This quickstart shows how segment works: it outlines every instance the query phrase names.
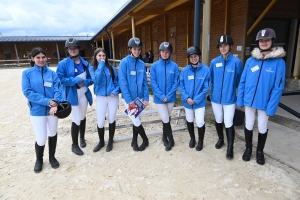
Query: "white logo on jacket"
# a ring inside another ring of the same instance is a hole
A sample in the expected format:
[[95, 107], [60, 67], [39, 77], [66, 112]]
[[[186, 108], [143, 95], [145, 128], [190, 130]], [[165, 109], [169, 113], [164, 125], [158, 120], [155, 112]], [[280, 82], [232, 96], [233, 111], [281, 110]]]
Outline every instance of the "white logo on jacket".
[[170, 69], [169, 73], [174, 74], [174, 71], [171, 71]]
[[227, 72], [234, 73], [234, 70], [232, 69], [228, 69]]
[[198, 79], [205, 79], [205, 77], [199, 76]]
[[274, 69], [273, 71], [272, 68], [267, 68], [269, 69], [265, 69], [265, 71], [270, 73], [274, 73]]

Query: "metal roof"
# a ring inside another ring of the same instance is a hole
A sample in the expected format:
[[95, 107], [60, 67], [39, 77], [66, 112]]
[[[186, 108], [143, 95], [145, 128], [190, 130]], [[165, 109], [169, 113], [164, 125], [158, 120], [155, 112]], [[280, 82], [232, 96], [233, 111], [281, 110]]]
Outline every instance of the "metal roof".
[[13, 43], [30, 42], [64, 42], [69, 38], [75, 38], [80, 41], [84, 41], [88, 42], [94, 37], [92, 36], [1, 36], [0, 39], [0, 43], [10, 43], [15, 42]]

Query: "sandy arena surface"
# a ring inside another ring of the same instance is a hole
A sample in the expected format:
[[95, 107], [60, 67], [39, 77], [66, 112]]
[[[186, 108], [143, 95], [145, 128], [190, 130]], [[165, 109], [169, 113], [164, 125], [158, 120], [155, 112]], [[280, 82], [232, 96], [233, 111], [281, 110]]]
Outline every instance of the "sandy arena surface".
[[[225, 156], [226, 152], [226, 146], [219, 150], [214, 147], [217, 138], [213, 124], [207, 120], [203, 151], [198, 152], [188, 147], [189, 137], [187, 130], [174, 132], [175, 146], [171, 151], [165, 152], [161, 139], [161, 134], [155, 134], [149, 135], [150, 145], [144, 152], [134, 152], [130, 145], [131, 139], [119, 139], [131, 135], [131, 129], [120, 129], [116, 131], [115, 137], [114, 148], [111, 152], [107, 153], [104, 148], [93, 154], [93, 149], [97, 143], [95, 105], [88, 108], [86, 138], [87, 146], [83, 148], [84, 156], [78, 156], [71, 152], [71, 140], [70, 131], [71, 121], [70, 117], [59, 121], [56, 157], [60, 163], [60, 167], [56, 169], [51, 168], [48, 159], [48, 144], [45, 148], [43, 169], [41, 173], [34, 173], [35, 153], [34, 148], [35, 138], [29, 118], [29, 110], [21, 90], [21, 75], [24, 68], [0, 69], [1, 99], [1, 111], [0, 120], [1, 132], [0, 137], [1, 143], [0, 148], [1, 152], [0, 163], [0, 199], [281, 199], [300, 199], [300, 173], [289, 167], [267, 156], [265, 166], [257, 165], [253, 155], [250, 162], [244, 162], [241, 157], [244, 150], [244, 141], [235, 138], [234, 160], [227, 160]], [[146, 133], [161, 129], [161, 123], [145, 125]], [[142, 121], [158, 119], [157, 114], [143, 116]], [[130, 123], [129, 119], [118, 119], [117, 125]], [[148, 110], [156, 109], [152, 99]], [[183, 125], [182, 119], [177, 126], [173, 120], [171, 125], [174, 127]], [[121, 102], [118, 113], [123, 113], [123, 106]], [[104, 137], [108, 139], [108, 131]], [[208, 105], [207, 112], [211, 109]], [[172, 112], [175, 117], [177, 112]]]

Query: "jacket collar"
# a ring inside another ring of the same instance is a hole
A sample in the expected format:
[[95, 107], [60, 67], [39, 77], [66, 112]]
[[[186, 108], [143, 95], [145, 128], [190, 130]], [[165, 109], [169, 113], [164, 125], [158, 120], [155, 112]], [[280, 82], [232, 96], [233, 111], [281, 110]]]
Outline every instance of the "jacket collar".
[[[271, 52], [264, 57], [264, 59], [280, 58], [285, 57], [286, 53], [282, 47], [274, 47]], [[261, 53], [259, 48], [254, 48], [254, 49], [251, 53], [252, 56], [257, 59], [262, 60], [263, 58], [263, 54]]]

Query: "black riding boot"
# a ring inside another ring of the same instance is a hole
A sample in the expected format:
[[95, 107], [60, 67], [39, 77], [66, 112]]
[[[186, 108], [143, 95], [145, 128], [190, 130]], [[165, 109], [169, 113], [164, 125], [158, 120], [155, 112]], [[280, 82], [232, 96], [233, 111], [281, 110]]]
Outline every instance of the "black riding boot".
[[135, 126], [136, 130], [140, 135], [142, 137], [143, 141], [140, 147], [139, 148], [140, 151], [144, 151], [149, 144], [149, 141], [144, 129], [142, 125], [141, 125], [138, 127]]
[[76, 124], [77, 123], [72, 122], [71, 130], [72, 142], [73, 143], [72, 146], [72, 152], [76, 154], [77, 155], [82, 155], [84, 154], [82, 150], [79, 148], [78, 143], [79, 127], [81, 127]]
[[253, 130], [249, 131], [251, 130], [248, 130], [245, 126], [244, 128], [244, 132], [246, 144], [246, 150], [245, 150], [243, 155], [242, 158], [245, 161], [250, 161], [250, 160], [252, 153], [252, 146], [253, 134]]
[[86, 123], [86, 119], [85, 117], [82, 121], [81, 119], [80, 126], [80, 147], [84, 148], [86, 146], [85, 137]]
[[55, 157], [56, 148], [57, 144], [57, 134], [53, 137], [48, 137], [49, 154], [49, 161], [52, 167], [53, 168], [55, 169], [59, 167], [59, 163]]
[[37, 173], [41, 172], [42, 171], [43, 161], [43, 156], [45, 144], [44, 146], [39, 146], [36, 142], [35, 144], [36, 160], [36, 162], [34, 168], [34, 172]]
[[233, 147], [235, 135], [235, 130], [233, 124], [231, 127], [227, 128], [226, 127], [226, 132], [227, 140], [228, 144], [226, 157], [229, 159], [232, 159], [233, 157]]
[[196, 144], [195, 138], [194, 127], [194, 122], [190, 122], [186, 121], [188, 130], [190, 135], [190, 139], [191, 138], [189, 143], [189, 147], [191, 148], [194, 148]]
[[103, 128], [99, 128], [97, 124], [97, 129], [99, 138], [99, 142], [96, 146], [95, 148], [94, 146], [93, 152], [98, 152], [101, 148], [105, 146], [104, 135], [104, 126]]
[[162, 140], [164, 144], [164, 146], [167, 146], [168, 142], [167, 135], [164, 124], [162, 121], [163, 127], [163, 131]]
[[166, 123], [163, 123], [164, 128], [165, 128], [168, 139], [168, 142], [165, 148], [166, 151], [170, 151], [174, 145], [174, 140], [172, 132], [172, 128], [171, 127], [170, 122]]
[[263, 165], [265, 164], [264, 154], [263, 150], [266, 142], [268, 131], [267, 129], [267, 132], [263, 134], [259, 133], [258, 134], [258, 140], [257, 149], [256, 156], [256, 160], [258, 164]]
[[223, 127], [223, 123], [219, 123], [215, 122], [215, 125], [219, 139], [217, 143], [215, 144], [215, 148], [218, 149], [220, 149], [224, 144], [224, 138]]
[[201, 151], [203, 148], [203, 143], [205, 132], [205, 123], [203, 126], [199, 128], [198, 126], [198, 130], [199, 140], [197, 145], [196, 148], [197, 151]]
[[115, 132], [116, 122], [114, 121], [113, 123], [109, 124], [109, 139], [108, 144], [106, 150], [106, 152], [110, 152], [113, 148], [113, 140]]
[[138, 132], [133, 124], [132, 128], [133, 134], [132, 143], [131, 141], [131, 146], [132, 146], [134, 151], [139, 151], [138, 143], [137, 140], [138, 136]]

